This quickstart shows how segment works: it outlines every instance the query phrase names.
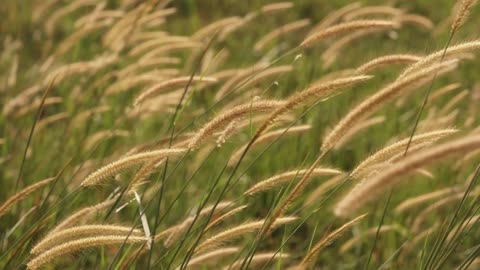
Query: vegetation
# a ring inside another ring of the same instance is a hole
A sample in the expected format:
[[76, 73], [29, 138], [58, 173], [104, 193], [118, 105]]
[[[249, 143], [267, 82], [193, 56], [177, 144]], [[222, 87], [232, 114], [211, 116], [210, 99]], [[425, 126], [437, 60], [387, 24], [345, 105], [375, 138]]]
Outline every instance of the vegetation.
[[0, 73], [0, 178], [4, 188], [0, 189], [1, 269], [435, 269], [477, 269], [480, 265], [480, 137], [479, 116], [480, 86], [477, 82], [479, 40], [477, 36], [478, 14], [473, 0], [447, 1], [316, 1], [269, 2], [263, 1], [76, 0], [24, 1], [8, 0], [2, 3]]

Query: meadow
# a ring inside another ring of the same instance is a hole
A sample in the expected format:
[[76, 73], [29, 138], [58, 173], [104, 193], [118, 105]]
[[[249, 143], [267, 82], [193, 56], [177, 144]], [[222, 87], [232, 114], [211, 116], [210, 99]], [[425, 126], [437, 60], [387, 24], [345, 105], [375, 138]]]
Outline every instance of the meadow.
[[289, 1], [54, 0], [4, 0], [0, 5], [0, 194], [0, 269], [445, 269], [480, 269], [480, 84], [477, 80], [480, 12], [474, 0], [350, 1]]

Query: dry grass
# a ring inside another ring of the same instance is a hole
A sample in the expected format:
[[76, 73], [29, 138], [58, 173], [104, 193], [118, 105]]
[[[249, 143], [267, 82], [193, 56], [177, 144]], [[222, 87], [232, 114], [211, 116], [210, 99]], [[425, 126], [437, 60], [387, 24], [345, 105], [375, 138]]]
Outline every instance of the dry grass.
[[[478, 22], [475, 1], [424, 1], [390, 1], [388, 5], [377, 1], [254, 1], [229, 3], [182, 1], [91, 0], [49, 1], [32, 0], [2, 2], [0, 61], [0, 178], [2, 182], [0, 213], [0, 269], [213, 269], [314, 269], [321, 268], [468, 269], [478, 263], [479, 181], [480, 142], [479, 129], [480, 84], [476, 82], [478, 67], [476, 56], [480, 43], [474, 36]], [[369, 213], [347, 221], [342, 218], [356, 216], [359, 211]]]
[[400, 177], [412, 171], [413, 170], [437, 160], [442, 159], [454, 154], [465, 153], [477, 149], [480, 145], [480, 137], [474, 135], [446, 142], [442, 144], [413, 154], [398, 162], [371, 179], [366, 178], [359, 184], [336, 205], [335, 209], [335, 213], [340, 216], [346, 215], [361, 207], [365, 202], [373, 200], [379, 194], [399, 182]]

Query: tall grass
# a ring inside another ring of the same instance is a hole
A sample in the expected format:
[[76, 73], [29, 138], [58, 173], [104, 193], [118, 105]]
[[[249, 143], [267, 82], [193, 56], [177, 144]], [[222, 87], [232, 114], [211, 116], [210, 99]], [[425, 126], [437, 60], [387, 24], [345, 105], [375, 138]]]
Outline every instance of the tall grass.
[[3, 35], [0, 56], [0, 176], [4, 188], [0, 190], [0, 268], [5, 269], [255, 269], [384, 269], [468, 269], [479, 265], [479, 130], [478, 109], [480, 93], [475, 54], [480, 47], [475, 27], [478, 23], [475, 1], [414, 1], [389, 5], [372, 0], [358, 1], [237, 2], [233, 3], [158, 0], [6, 1], [0, 9], [6, 11], [0, 22]]

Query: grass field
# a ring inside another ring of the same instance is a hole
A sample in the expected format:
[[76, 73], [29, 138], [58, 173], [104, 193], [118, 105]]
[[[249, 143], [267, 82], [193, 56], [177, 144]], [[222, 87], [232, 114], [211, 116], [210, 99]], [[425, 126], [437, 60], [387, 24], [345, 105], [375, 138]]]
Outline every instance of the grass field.
[[326, 1], [302, 0], [291, 2], [258, 1], [78, 0], [23, 1], [7, 0], [0, 4], [0, 105], [0, 269], [480, 269], [480, 147], [478, 61], [480, 12], [474, 1], [421, 0], [409, 1]]

